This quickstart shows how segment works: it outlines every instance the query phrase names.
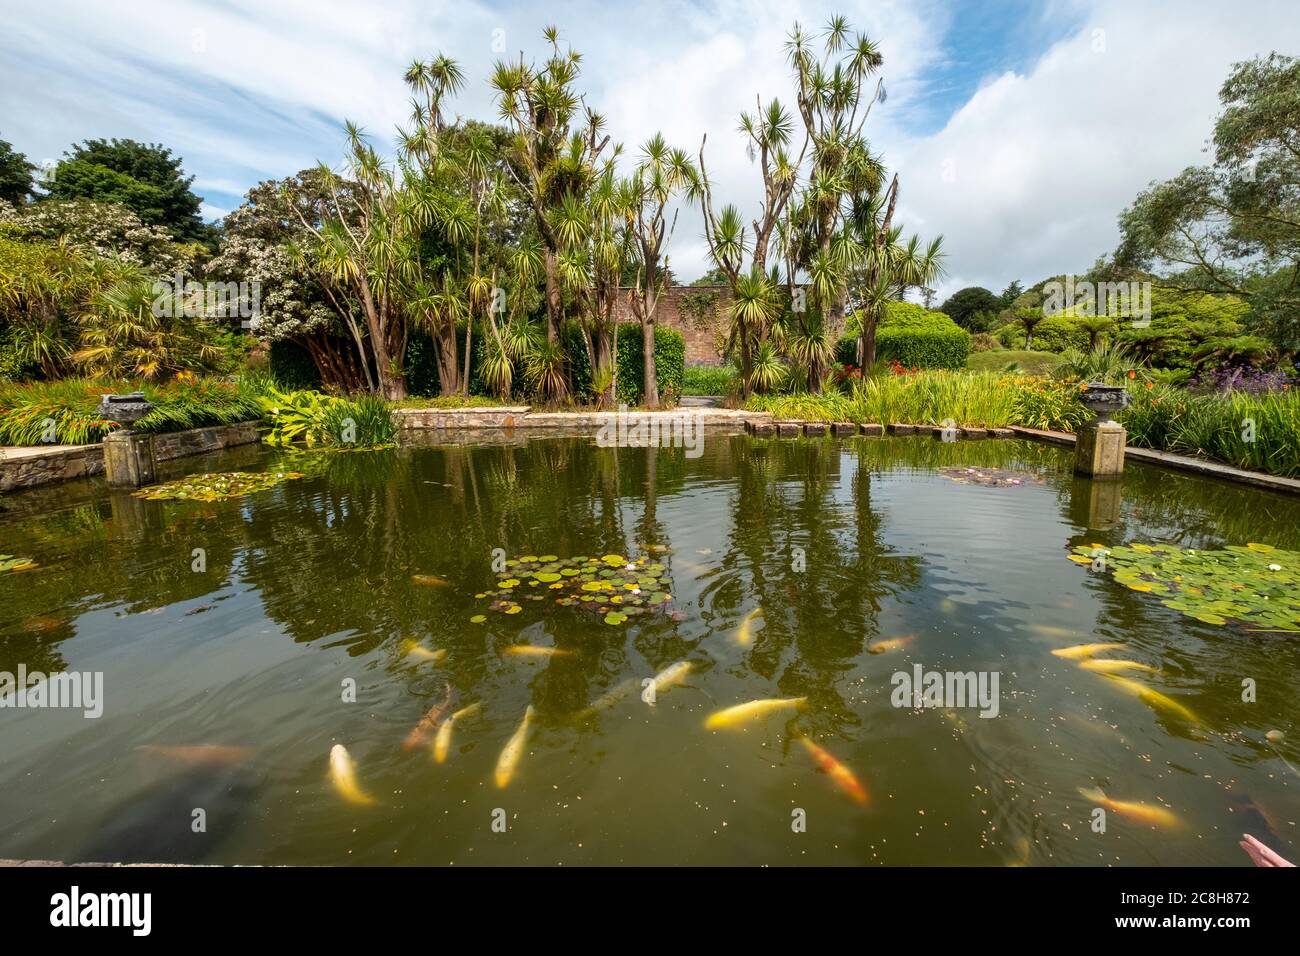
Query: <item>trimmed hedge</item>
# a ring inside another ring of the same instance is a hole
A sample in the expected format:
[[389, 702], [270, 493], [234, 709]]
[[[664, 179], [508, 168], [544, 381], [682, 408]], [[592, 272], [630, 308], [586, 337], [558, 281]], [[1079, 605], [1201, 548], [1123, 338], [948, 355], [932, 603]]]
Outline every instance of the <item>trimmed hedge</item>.
[[[887, 361], [895, 361], [910, 368], [942, 368], [955, 370], [964, 368], [971, 349], [971, 335], [942, 313], [930, 311], [915, 303], [890, 302], [876, 332], [877, 359]], [[839, 340], [836, 347], [836, 360], [842, 364], [856, 364], [856, 331]], [[857, 322], [852, 320], [848, 325], [856, 330]]]
[[[643, 392], [643, 347], [642, 330], [639, 323], [630, 322], [617, 325], [616, 373], [617, 377], [616, 397], [619, 402], [633, 406], [641, 403]], [[669, 392], [674, 398], [681, 395], [685, 366], [685, 342], [680, 332], [657, 325], [655, 331], [656, 378], [662, 400]], [[571, 361], [571, 382], [575, 399], [586, 403], [593, 400], [590, 365], [580, 328], [571, 324], [566, 331], [566, 340]]]

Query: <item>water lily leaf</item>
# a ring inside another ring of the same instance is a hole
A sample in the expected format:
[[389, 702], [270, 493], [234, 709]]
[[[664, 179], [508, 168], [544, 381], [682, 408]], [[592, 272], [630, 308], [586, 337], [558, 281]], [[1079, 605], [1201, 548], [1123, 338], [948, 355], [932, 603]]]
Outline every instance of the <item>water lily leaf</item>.
[[480, 624], [486, 622], [486, 615], [478, 614], [471, 617], [470, 620], [471, 623]]

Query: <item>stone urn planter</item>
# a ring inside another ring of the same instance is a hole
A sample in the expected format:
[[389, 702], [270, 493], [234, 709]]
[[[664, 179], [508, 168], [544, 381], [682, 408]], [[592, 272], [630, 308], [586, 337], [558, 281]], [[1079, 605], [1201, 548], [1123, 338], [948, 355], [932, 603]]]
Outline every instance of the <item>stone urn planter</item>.
[[122, 395], [106, 394], [102, 396], [97, 412], [102, 418], [122, 424], [129, 430], [132, 425], [150, 413], [154, 406], [147, 400], [142, 392], [135, 392]]
[[1112, 421], [1112, 416], [1128, 406], [1129, 402], [1129, 393], [1125, 387], [1098, 383], [1087, 383], [1080, 393], [1080, 402], [1096, 415], [1096, 420], [1100, 422]]
[[1096, 383], [1089, 383], [1081, 387], [1079, 399], [1097, 417], [1079, 428], [1076, 438], [1075, 472], [1093, 478], [1117, 478], [1123, 474], [1126, 431], [1111, 417], [1129, 405], [1129, 396], [1125, 387]]
[[110, 487], [135, 488], [155, 481], [155, 467], [152, 436], [136, 434], [130, 427], [149, 413], [154, 407], [140, 391], [123, 395], [105, 394], [97, 410], [104, 419], [117, 422], [125, 426], [109, 433], [104, 440], [105, 478]]

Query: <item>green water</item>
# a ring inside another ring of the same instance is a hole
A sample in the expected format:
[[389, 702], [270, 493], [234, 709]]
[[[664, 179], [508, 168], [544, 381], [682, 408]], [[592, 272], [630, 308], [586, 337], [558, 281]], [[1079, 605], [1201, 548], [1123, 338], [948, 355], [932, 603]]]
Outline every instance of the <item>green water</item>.
[[[1300, 550], [1300, 501], [1130, 464], [1117, 501], [1071, 476], [1066, 450], [1017, 442], [942, 443], [928, 438], [765, 441], [710, 432], [698, 459], [679, 449], [605, 449], [578, 437], [332, 455], [309, 464], [306, 477], [245, 498], [211, 503], [144, 501], [89, 480], [0, 498], [0, 552], [33, 557], [38, 568], [0, 575], [0, 669], [102, 671], [105, 715], [95, 721], [70, 710], [0, 709], [0, 858], [261, 864], [1184, 864], [1249, 865], [1236, 842], [1249, 831], [1294, 860], [1297, 840], [1300, 693], [1295, 639], [1200, 623], [1065, 558], [1074, 545], [1164, 542], [1203, 549], [1255, 541]], [[613, 626], [589, 606], [556, 604], [546, 584], [514, 587], [519, 613], [493, 611], [493, 549], [520, 556], [648, 558], [670, 602]], [[891, 706], [891, 674], [926, 669], [999, 673], [999, 716]], [[1161, 669], [1139, 677], [1197, 714], [1196, 726], [1049, 652], [1088, 640], [1125, 643], [1120, 655]], [[402, 741], [451, 685], [457, 708], [481, 702], [478, 715], [457, 721], [446, 762]], [[1152, 827], [1110, 812], [1105, 833], [1093, 833], [1082, 788], [1099, 786], [1114, 799], [1164, 803], [1179, 825]], [[753, 699], [806, 696], [806, 706], [724, 730], [704, 728], [711, 712]], [[283, 468], [279, 452], [253, 446], [183, 463], [186, 471]], [[795, 739], [807, 734], [852, 770], [870, 796], [865, 807], [846, 796]], [[1044, 479], [998, 489], [953, 481], [936, 470], [951, 465], [1011, 468]], [[328, 754], [344, 744], [373, 807], [347, 802], [330, 782]], [[531, 704], [536, 714], [520, 761], [504, 789], [493, 781], [499, 755]], [[644, 703], [638, 683], [680, 660], [693, 665], [685, 682]], [[205, 745], [245, 748], [225, 761], [183, 759], [149, 748]], [[578, 712], [628, 680], [637, 690], [592, 718]], [[505, 654], [516, 643], [571, 651], [551, 658]], [[762, 606], [749, 646], [737, 641], [742, 618]], [[447, 654], [438, 664], [409, 653], [410, 641]], [[867, 646], [906, 637], [906, 646], [874, 655]], [[1244, 678], [1257, 681], [1257, 702], [1241, 701]], [[194, 548], [205, 549], [206, 572], [193, 571]], [[1264, 740], [1272, 728], [1287, 734], [1276, 749]]]

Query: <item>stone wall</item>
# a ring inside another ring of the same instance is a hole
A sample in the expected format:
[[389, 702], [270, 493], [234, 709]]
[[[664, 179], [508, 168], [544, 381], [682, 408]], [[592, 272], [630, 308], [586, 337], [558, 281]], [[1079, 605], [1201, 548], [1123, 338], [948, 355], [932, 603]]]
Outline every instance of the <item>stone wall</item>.
[[[10, 448], [0, 453], [0, 493], [73, 479], [101, 475], [104, 471], [104, 453], [102, 444], [74, 446]], [[232, 425], [197, 429], [156, 435], [153, 440], [154, 460], [160, 462], [251, 443], [259, 441], [256, 421]]]
[[102, 474], [105, 468], [102, 445], [65, 446], [51, 449], [6, 449], [0, 460], [0, 493], [55, 482]]
[[[665, 290], [658, 302], [655, 312], [655, 324], [681, 332], [685, 340], [685, 361], [687, 365], [705, 364], [716, 365], [722, 364], [719, 349], [725, 341], [729, 321], [727, 311], [733, 295], [727, 285], [715, 286], [672, 286]], [[615, 313], [619, 322], [638, 322], [626, 295], [621, 297]]]

